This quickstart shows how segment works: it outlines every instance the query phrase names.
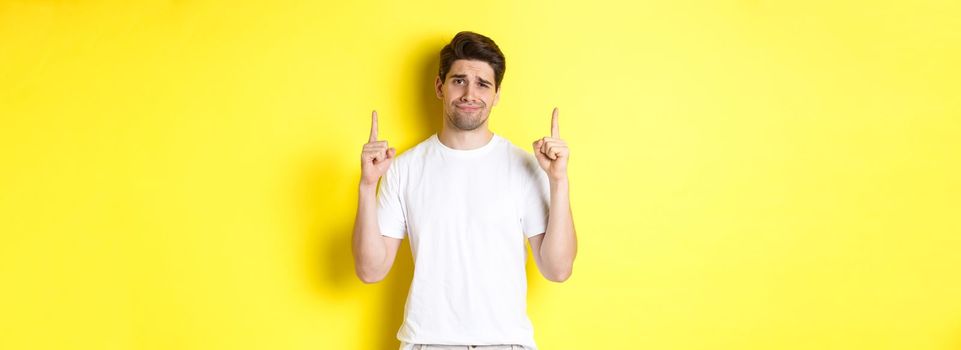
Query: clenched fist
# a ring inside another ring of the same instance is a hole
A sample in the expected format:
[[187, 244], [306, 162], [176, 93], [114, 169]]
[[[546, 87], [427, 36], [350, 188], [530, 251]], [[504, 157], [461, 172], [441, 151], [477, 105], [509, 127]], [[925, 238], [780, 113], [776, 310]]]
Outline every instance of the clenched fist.
[[548, 174], [550, 181], [567, 180], [567, 165], [570, 154], [570, 151], [565, 141], [560, 138], [559, 134], [558, 115], [559, 113], [558, 108], [554, 107], [552, 115], [551, 130], [551, 136], [542, 138], [537, 140], [533, 143], [534, 153], [540, 166]]
[[362, 170], [361, 183], [362, 186], [375, 186], [381, 177], [385, 174], [391, 163], [396, 153], [396, 149], [388, 147], [387, 141], [377, 141], [378, 127], [377, 111], [373, 111], [369, 142], [364, 145], [361, 157], [361, 166]]

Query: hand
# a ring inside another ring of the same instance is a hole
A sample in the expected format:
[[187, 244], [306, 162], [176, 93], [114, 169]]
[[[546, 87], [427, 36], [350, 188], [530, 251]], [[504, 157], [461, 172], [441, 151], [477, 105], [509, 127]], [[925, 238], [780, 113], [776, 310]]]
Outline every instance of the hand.
[[373, 110], [369, 142], [364, 145], [361, 160], [362, 174], [361, 181], [361, 185], [370, 186], [375, 186], [381, 177], [385, 174], [391, 163], [396, 153], [395, 148], [388, 148], [387, 141], [377, 141], [378, 129], [378, 120], [377, 112]]
[[566, 142], [560, 139], [558, 121], [558, 107], [553, 109], [551, 128], [551, 136], [542, 138], [537, 140], [533, 143], [534, 153], [541, 167], [548, 175], [551, 181], [567, 180], [567, 165], [570, 153], [568, 148]]

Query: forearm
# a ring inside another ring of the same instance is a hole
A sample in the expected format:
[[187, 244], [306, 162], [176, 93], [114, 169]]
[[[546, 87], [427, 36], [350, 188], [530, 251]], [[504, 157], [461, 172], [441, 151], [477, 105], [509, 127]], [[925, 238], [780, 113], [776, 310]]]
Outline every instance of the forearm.
[[567, 179], [550, 181], [550, 202], [548, 223], [545, 235], [540, 250], [540, 254], [547, 270], [558, 280], [564, 281], [572, 274], [573, 263], [577, 249], [576, 237], [570, 204], [569, 191], [569, 183]]
[[361, 184], [359, 190], [358, 208], [352, 238], [352, 249], [356, 274], [365, 282], [380, 280], [382, 275], [386, 273], [384, 268], [387, 254], [386, 246], [379, 229], [377, 217], [376, 182], [373, 186]]

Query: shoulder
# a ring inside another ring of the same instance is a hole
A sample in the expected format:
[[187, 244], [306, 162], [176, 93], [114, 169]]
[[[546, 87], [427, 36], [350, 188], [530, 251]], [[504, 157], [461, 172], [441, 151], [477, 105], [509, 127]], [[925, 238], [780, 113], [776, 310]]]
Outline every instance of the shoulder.
[[508, 153], [510, 156], [510, 161], [517, 166], [513, 168], [520, 169], [526, 175], [536, 175], [540, 169], [536, 157], [529, 151], [524, 148], [519, 147], [513, 143], [506, 139], [503, 139], [509, 149]]
[[429, 150], [432, 146], [431, 140], [433, 136], [431, 136], [411, 148], [397, 154], [391, 166], [391, 168], [396, 166], [405, 167], [413, 162], [417, 162], [424, 159], [429, 152]]

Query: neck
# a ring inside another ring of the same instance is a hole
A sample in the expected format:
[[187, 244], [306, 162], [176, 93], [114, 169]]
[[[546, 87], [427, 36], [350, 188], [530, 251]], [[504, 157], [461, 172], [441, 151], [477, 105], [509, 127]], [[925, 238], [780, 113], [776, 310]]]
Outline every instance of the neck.
[[479, 148], [489, 143], [494, 134], [488, 129], [486, 124], [474, 130], [468, 131], [458, 129], [450, 126], [445, 122], [443, 128], [438, 135], [439, 141], [449, 148], [460, 150], [469, 150]]

